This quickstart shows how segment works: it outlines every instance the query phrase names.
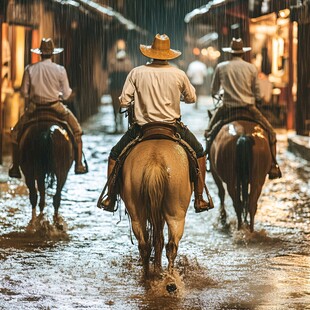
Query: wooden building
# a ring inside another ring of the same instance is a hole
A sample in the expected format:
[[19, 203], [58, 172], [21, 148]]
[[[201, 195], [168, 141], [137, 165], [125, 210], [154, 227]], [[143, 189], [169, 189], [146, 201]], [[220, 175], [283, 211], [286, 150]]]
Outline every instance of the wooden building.
[[9, 128], [15, 124], [23, 110], [23, 100], [19, 93], [23, 72], [26, 65], [40, 60], [38, 55], [31, 53], [29, 49], [39, 47], [42, 37], [51, 37], [57, 47], [63, 47], [65, 52], [54, 56], [55, 62], [65, 66], [68, 73], [70, 85], [75, 94], [74, 100], [67, 103], [76, 116], [81, 122], [97, 112], [101, 102], [101, 98], [108, 86], [108, 77], [107, 68], [110, 57], [117, 41], [121, 39], [125, 41], [138, 42], [147, 33], [125, 17], [119, 12], [104, 4], [105, 1], [65, 0], [2, 0], [0, 6], [0, 60], [0, 69], [2, 73], [0, 77], [1, 109], [0, 128], [1, 126], [0, 140], [1, 149], [9, 135]]
[[310, 128], [310, 103], [309, 72], [310, 65], [308, 52], [310, 43], [309, 21], [310, 17], [309, 0], [300, 1], [296, 0], [261, 0], [257, 1], [251, 0], [244, 1], [240, 0], [214, 0], [188, 13], [185, 17], [185, 21], [188, 25], [188, 37], [189, 50], [196, 44], [200, 49], [205, 48], [203, 37], [215, 32], [214, 41], [205, 43], [217, 49], [220, 55], [217, 61], [225, 60], [229, 56], [221, 52], [221, 48], [229, 45], [232, 37], [242, 37], [246, 45], [252, 47], [252, 51], [245, 54], [245, 59], [256, 64], [262, 76], [266, 77], [268, 82], [272, 84], [270, 100], [266, 107], [269, 112], [270, 121], [276, 126], [283, 127], [289, 129], [295, 129], [297, 134], [308, 135]]

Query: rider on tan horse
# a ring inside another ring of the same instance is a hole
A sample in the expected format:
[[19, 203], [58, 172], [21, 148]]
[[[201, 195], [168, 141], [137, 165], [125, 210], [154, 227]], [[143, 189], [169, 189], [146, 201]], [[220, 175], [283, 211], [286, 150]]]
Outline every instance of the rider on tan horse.
[[223, 51], [231, 53], [233, 59], [217, 64], [211, 85], [212, 96], [215, 97], [218, 93], [221, 86], [224, 90], [223, 101], [223, 105], [218, 108], [211, 120], [205, 134], [207, 141], [207, 147], [206, 152], [209, 153], [211, 143], [214, 138], [221, 128], [223, 124], [242, 118], [243, 113], [248, 111], [252, 119], [263, 127], [268, 133], [270, 146], [272, 157], [272, 163], [269, 172], [269, 179], [281, 178], [282, 174], [276, 160], [276, 134], [268, 121], [256, 107], [255, 104], [261, 102], [261, 96], [257, 77], [258, 73], [256, 67], [252, 64], [247, 62], [242, 59], [243, 53], [252, 49], [249, 47], [243, 47], [243, 42], [241, 38], [237, 39], [233, 38], [231, 42], [231, 46], [223, 49]]
[[[195, 103], [196, 99], [195, 89], [191, 84], [185, 73], [181, 70], [169, 64], [168, 61], [176, 58], [181, 55], [180, 51], [170, 49], [170, 41], [169, 36], [156, 34], [152, 46], [140, 45], [141, 54], [153, 60], [150, 63], [134, 68], [127, 77], [120, 99], [120, 103], [121, 107], [129, 107], [132, 101], [134, 101], [134, 106], [135, 122], [124, 135], [121, 139], [112, 149], [109, 157], [108, 174], [110, 176], [117, 160], [123, 149], [140, 134], [141, 126], [153, 122], [159, 122], [175, 124], [178, 134], [192, 147], [196, 154], [200, 172], [200, 176], [195, 191], [195, 200], [194, 205], [196, 212], [201, 212], [211, 208], [210, 203], [203, 199], [203, 193], [206, 168], [206, 161], [204, 151], [202, 145], [191, 132], [180, 120], [181, 116], [180, 109], [180, 97], [183, 96], [185, 103]], [[108, 196], [102, 203], [104, 210], [112, 212], [115, 210], [116, 195], [112, 188], [108, 188]]]
[[31, 49], [31, 52], [41, 55], [42, 61], [27, 66], [24, 73], [21, 88], [21, 92], [26, 99], [29, 99], [29, 104], [25, 112], [12, 130], [13, 158], [13, 165], [9, 171], [9, 177], [21, 178], [19, 166], [19, 160], [18, 141], [26, 123], [32, 119], [35, 112], [44, 109], [54, 111], [60, 119], [67, 122], [73, 133], [76, 147], [75, 163], [75, 174], [82, 174], [87, 173], [87, 169], [82, 163], [82, 128], [73, 114], [70, 110], [66, 108], [60, 100], [64, 99], [68, 99], [72, 92], [69, 83], [66, 71], [64, 67], [54, 63], [51, 56], [62, 52], [64, 48], [55, 48], [52, 39], [47, 39], [43, 38], [41, 42], [40, 48]]

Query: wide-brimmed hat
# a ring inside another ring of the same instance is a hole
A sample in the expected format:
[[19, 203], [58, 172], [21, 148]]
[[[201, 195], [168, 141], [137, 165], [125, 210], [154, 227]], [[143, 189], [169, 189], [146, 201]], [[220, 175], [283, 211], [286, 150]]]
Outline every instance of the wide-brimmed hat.
[[144, 45], [140, 44], [140, 50], [143, 55], [149, 58], [163, 60], [170, 60], [174, 59], [178, 57], [182, 54], [180, 51], [176, 50], [170, 48], [170, 41], [169, 37], [165, 34], [159, 35], [161, 34], [157, 34], [155, 37], [153, 42], [151, 46]]
[[39, 48], [31, 49], [31, 52], [42, 55], [52, 55], [61, 53], [64, 49], [62, 48], [55, 48], [54, 45], [53, 40], [50, 38], [46, 38], [48, 39], [43, 38], [41, 41], [40, 47]]
[[243, 40], [241, 38], [235, 39], [237, 38], [233, 38], [231, 42], [230, 47], [226, 47], [221, 49], [225, 52], [229, 52], [233, 54], [240, 54], [251, 50], [251, 47], [243, 47]]

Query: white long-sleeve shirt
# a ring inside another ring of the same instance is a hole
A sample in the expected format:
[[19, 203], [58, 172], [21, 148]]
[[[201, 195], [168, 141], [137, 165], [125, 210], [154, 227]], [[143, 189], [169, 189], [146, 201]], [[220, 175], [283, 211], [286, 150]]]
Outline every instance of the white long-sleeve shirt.
[[172, 123], [181, 116], [180, 105], [180, 97], [183, 96], [184, 103], [195, 103], [196, 99], [195, 89], [191, 84], [185, 72], [171, 65], [165, 61], [154, 61], [150, 64], [144, 65], [135, 68], [128, 74], [120, 98], [121, 107], [128, 107], [134, 100], [134, 109], [136, 121], [140, 126], [150, 122], [159, 121]]
[[216, 67], [211, 85], [211, 89], [212, 95], [216, 95], [222, 86], [224, 92], [223, 99], [223, 103], [228, 106], [232, 107], [245, 106], [249, 104], [255, 104], [255, 100], [260, 101], [261, 99], [260, 89], [258, 81], [258, 72], [255, 65], [245, 61], [239, 57], [234, 57], [229, 61], [221, 62]]
[[203, 62], [196, 60], [189, 64], [187, 71], [187, 75], [193, 85], [202, 85], [204, 84], [204, 80], [207, 76], [208, 72], [207, 67]]
[[71, 95], [72, 89], [70, 88], [66, 70], [63, 66], [55, 63], [50, 59], [46, 59], [36, 63], [26, 66], [23, 77], [22, 81], [21, 90], [22, 95], [26, 98], [28, 98], [33, 102], [39, 104], [43, 104], [47, 103], [54, 102], [60, 99], [67, 99]]

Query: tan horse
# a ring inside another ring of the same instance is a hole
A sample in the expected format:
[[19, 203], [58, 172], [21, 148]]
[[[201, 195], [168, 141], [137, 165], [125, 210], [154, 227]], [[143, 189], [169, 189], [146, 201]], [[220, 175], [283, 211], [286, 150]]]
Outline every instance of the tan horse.
[[223, 226], [226, 222], [226, 213], [224, 204], [225, 190], [222, 182], [226, 183], [228, 192], [232, 199], [238, 220], [238, 229], [242, 228], [242, 218], [247, 224], [247, 216], [250, 215], [250, 223], [249, 228], [252, 233], [254, 230], [254, 219], [257, 209], [257, 202], [261, 193], [265, 180], [271, 165], [271, 156], [267, 133], [256, 123], [248, 121], [234, 121], [223, 126], [212, 143], [210, 151], [210, 165], [212, 174], [218, 188], [221, 205], [220, 214]]
[[[185, 218], [193, 189], [190, 179], [188, 158], [186, 153], [182, 147], [178, 143], [168, 140], [148, 140], [136, 145], [124, 162], [123, 171], [123, 183], [121, 193], [121, 197], [124, 202], [131, 219], [132, 227], [134, 234], [138, 241], [139, 250], [143, 265], [145, 277], [149, 277], [149, 262], [152, 249], [154, 249], [155, 254], [154, 261], [155, 272], [160, 272], [162, 267], [162, 253], [164, 245], [164, 234], [163, 230], [166, 222], [168, 227], [168, 242], [166, 246], [166, 254], [168, 261], [168, 271], [171, 276], [173, 274], [174, 262], [177, 255], [178, 246], [184, 230]], [[172, 290], [176, 290], [175, 286]]]

